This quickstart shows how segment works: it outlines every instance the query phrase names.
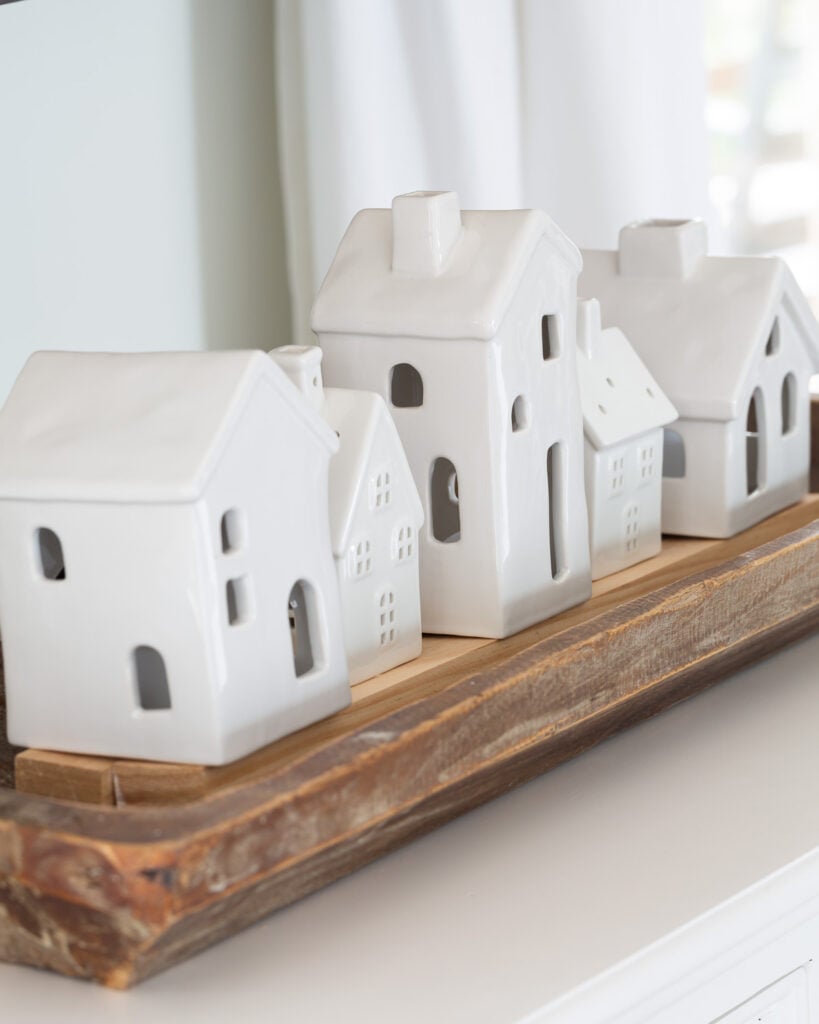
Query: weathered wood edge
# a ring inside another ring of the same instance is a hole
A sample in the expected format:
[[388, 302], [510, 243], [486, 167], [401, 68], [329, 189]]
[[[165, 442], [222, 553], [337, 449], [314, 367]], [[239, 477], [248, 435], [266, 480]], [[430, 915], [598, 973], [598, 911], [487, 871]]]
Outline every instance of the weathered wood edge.
[[[10, 793], [0, 794], [0, 956], [125, 987], [355, 868], [416, 835], [569, 757], [609, 734], [709, 685], [715, 678], [814, 628], [819, 620], [816, 567], [819, 562], [819, 522], [814, 522], [713, 569], [691, 575], [531, 646], [482, 673], [468, 673], [432, 696], [387, 713], [375, 729], [368, 727], [328, 745], [270, 778], [174, 810], [94, 810]], [[683, 636], [677, 670], [669, 671], [661, 652], [667, 631]], [[600, 646], [605, 645], [606, 681], [599, 679]]]

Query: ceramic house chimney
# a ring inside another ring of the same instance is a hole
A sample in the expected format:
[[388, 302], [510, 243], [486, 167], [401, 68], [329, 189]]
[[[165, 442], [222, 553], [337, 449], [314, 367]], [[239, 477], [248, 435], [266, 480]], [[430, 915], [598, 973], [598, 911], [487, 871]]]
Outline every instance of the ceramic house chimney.
[[268, 354], [287, 375], [290, 380], [316, 410], [320, 410], [323, 404], [324, 395], [321, 364], [323, 352], [318, 345], [295, 346], [291, 345], [275, 348]]
[[588, 358], [593, 359], [598, 350], [602, 331], [600, 303], [596, 298], [589, 299], [578, 299], [577, 306], [576, 337], [578, 350]]
[[691, 276], [707, 251], [707, 228], [702, 220], [648, 220], [628, 225], [621, 230], [619, 237], [619, 273], [624, 276], [683, 279]]
[[395, 197], [392, 206], [393, 243], [392, 266], [393, 271], [420, 277], [436, 277], [443, 271], [461, 235], [462, 227], [460, 207], [457, 193], [451, 191], [439, 192], [419, 191]]

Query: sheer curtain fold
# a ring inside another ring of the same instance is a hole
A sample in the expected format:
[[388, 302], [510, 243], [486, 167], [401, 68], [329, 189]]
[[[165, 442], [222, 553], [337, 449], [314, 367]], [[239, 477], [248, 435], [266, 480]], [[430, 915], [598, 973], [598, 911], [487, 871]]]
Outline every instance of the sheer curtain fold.
[[699, 0], [462, 0], [276, 0], [276, 28], [278, 112], [295, 340], [309, 342], [308, 309], [349, 219], [362, 207], [388, 205], [394, 195], [415, 189], [455, 188], [465, 207], [544, 207], [580, 245], [613, 245], [621, 223], [642, 216], [706, 213], [706, 141], [703, 117], [702, 15]]
[[525, 203], [545, 208], [583, 248], [614, 247], [620, 227], [631, 220], [662, 216], [708, 216], [708, 158], [705, 119], [704, 18], [699, 0], [582, 0], [521, 0], [522, 76], [525, 86], [523, 127]]

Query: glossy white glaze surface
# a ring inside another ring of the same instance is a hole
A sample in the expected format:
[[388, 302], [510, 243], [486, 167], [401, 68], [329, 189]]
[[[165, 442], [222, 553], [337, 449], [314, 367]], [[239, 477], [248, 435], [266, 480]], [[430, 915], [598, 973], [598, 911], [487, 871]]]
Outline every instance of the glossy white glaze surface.
[[[236, 352], [128, 355], [40, 353], [30, 359], [0, 417], [0, 604], [10, 740], [18, 745], [83, 753], [210, 764], [226, 763], [347, 705], [350, 696], [328, 516], [328, 463], [338, 444], [335, 434], [263, 352]], [[294, 657], [288, 606], [295, 585], [301, 586], [312, 659], [310, 666]]]
[[330, 462], [329, 487], [330, 529], [340, 591], [346, 651], [351, 683], [358, 683], [416, 657], [422, 652], [419, 568], [419, 536], [424, 520], [422, 505], [398, 434], [383, 398], [372, 392], [323, 387], [320, 347], [285, 346], [272, 351], [269, 356], [286, 371], [294, 384], [309, 397], [338, 438], [339, 449]]
[[583, 410], [585, 473], [593, 579], [599, 579], [659, 553], [661, 545], [661, 506], [663, 451], [663, 427], [677, 419], [674, 408], [621, 331], [615, 327], [602, 330], [598, 300], [578, 300], [577, 356], [580, 397]]
[[685, 476], [664, 479], [662, 517], [664, 533], [727, 538], [801, 498], [807, 490], [810, 426], [809, 391], [811, 374], [819, 370], [819, 326], [787, 266], [777, 258], [706, 256], [704, 226], [698, 222], [651, 222], [627, 226], [620, 234], [620, 252], [586, 251], [579, 292], [599, 299], [604, 327], [619, 326], [680, 414], [673, 427], [685, 449]]
[[[312, 320], [324, 352], [325, 381], [331, 386], [376, 391], [388, 402], [424, 506], [425, 524], [421, 539], [421, 607], [424, 632], [494, 637], [506, 636], [588, 598], [591, 584], [583, 472], [582, 431], [575, 353], [577, 250], [541, 211], [462, 211], [463, 229], [436, 275], [392, 269], [393, 231], [404, 231], [411, 213], [425, 226], [432, 216], [426, 206], [441, 204], [441, 194], [397, 198], [392, 210], [364, 210], [352, 221], [316, 301]], [[395, 398], [394, 374], [409, 365], [422, 383], [423, 392], [411, 405]], [[435, 233], [424, 235], [419, 226], [414, 236], [436, 248]], [[457, 199], [449, 192], [448, 210]]]

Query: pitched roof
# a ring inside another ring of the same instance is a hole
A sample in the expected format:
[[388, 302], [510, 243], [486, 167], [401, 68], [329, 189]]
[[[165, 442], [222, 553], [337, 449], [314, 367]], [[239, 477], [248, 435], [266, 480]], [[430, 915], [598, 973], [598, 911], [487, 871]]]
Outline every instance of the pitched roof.
[[[585, 435], [597, 450], [615, 445], [672, 422], [677, 418], [677, 412], [623, 333], [618, 328], [600, 329], [599, 313], [596, 308], [597, 318], [588, 326], [591, 336], [584, 345], [579, 337], [577, 353], [579, 387]], [[579, 316], [580, 326], [585, 318]]]
[[656, 278], [618, 273], [618, 253], [613, 251], [583, 251], [584, 267], [578, 286], [579, 293], [599, 298], [604, 326], [620, 326], [677, 409], [681, 417], [727, 421], [738, 417], [744, 388], [772, 326], [781, 301], [791, 315], [814, 365], [819, 369], [819, 326], [786, 264], [777, 258], [704, 256], [690, 275], [683, 279]]
[[392, 212], [388, 209], [361, 210], [349, 225], [312, 309], [311, 326], [316, 333], [333, 333], [490, 340], [495, 336], [536, 246], [543, 239], [557, 257], [577, 274], [582, 264], [578, 250], [546, 214], [538, 210], [490, 211], [461, 211], [463, 232], [445, 269], [436, 276], [418, 276], [392, 271]]
[[0, 415], [0, 497], [11, 498], [129, 502], [181, 502], [195, 499], [201, 492], [226, 443], [252, 389], [259, 383], [271, 388], [271, 398], [289, 403], [315, 437], [330, 451], [337, 449], [336, 437], [292, 387], [283, 372], [261, 351], [238, 351], [130, 354], [37, 352], [25, 364]]
[[372, 392], [330, 388], [325, 388], [322, 412], [328, 425], [339, 434], [339, 450], [330, 463], [329, 495], [331, 536], [334, 555], [339, 558], [346, 548], [354, 522], [354, 514], [361, 493], [368, 485], [367, 468], [374, 437], [387, 435], [394, 450], [397, 467], [404, 479], [405, 489], [411, 503], [411, 516], [416, 528], [420, 528], [424, 518], [423, 510], [398, 432], [381, 396]]

